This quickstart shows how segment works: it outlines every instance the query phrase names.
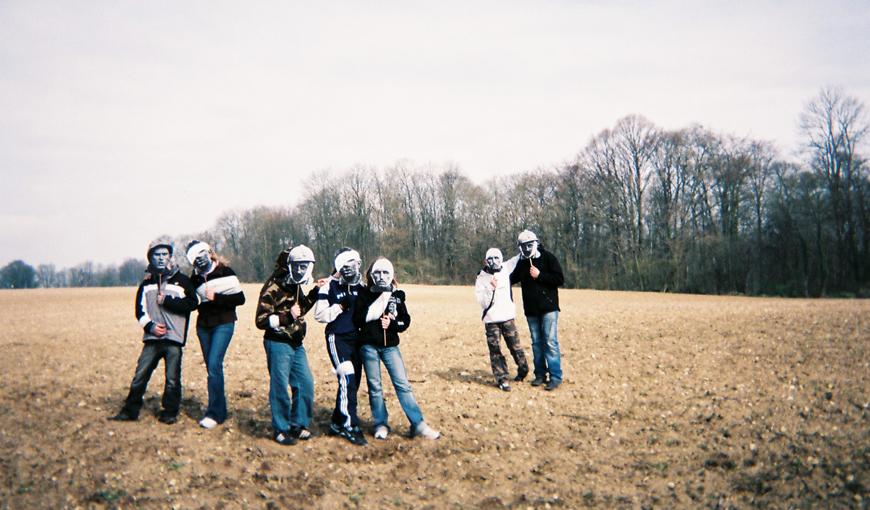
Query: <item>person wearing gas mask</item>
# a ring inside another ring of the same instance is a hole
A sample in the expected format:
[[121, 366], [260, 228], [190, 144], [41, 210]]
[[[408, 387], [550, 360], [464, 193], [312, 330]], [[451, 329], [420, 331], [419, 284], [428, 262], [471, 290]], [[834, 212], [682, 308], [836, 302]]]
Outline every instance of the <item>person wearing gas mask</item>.
[[162, 358], [165, 370], [165, 382], [158, 421], [167, 424], [175, 423], [179, 414], [182, 391], [181, 381], [182, 349], [186, 341], [189, 315], [197, 306], [198, 302], [195, 290], [188, 277], [181, 273], [173, 260], [173, 244], [168, 238], [159, 238], [151, 243], [147, 251], [148, 266], [142, 282], [138, 287], [135, 300], [135, 315], [144, 332], [142, 350], [139, 357], [128, 395], [120, 412], [109, 419], [119, 421], [134, 421], [138, 419], [147, 385], [154, 370]]
[[384, 401], [381, 380], [381, 362], [386, 368], [400, 404], [410, 423], [410, 437], [420, 436], [429, 439], [438, 439], [441, 434], [426, 424], [412, 391], [399, 347], [399, 335], [409, 327], [411, 319], [407, 310], [405, 293], [397, 288], [392, 262], [381, 256], [373, 262], [366, 272], [367, 287], [360, 291], [353, 314], [353, 322], [360, 331], [360, 349], [366, 376], [370, 405], [374, 423], [374, 438], [383, 440], [387, 438], [390, 431], [387, 411]]
[[363, 288], [360, 271], [361, 265], [361, 257], [357, 251], [349, 248], [341, 248], [333, 261], [336, 274], [328, 279], [328, 283], [320, 288], [314, 312], [316, 320], [326, 324], [325, 331], [328, 354], [338, 381], [335, 407], [327, 434], [341, 437], [356, 445], [365, 445], [367, 442], [359, 426], [359, 419], [357, 413], [357, 395], [361, 374], [361, 365], [358, 349], [358, 332], [352, 320], [354, 307], [359, 293]]
[[[311, 438], [309, 427], [313, 415], [314, 403], [314, 383], [303, 342], [307, 329], [304, 315], [315, 305], [320, 281], [306, 293], [302, 286], [311, 284], [313, 267], [315, 260], [313, 252], [303, 244], [282, 251], [277, 258], [273, 273], [263, 286], [260, 293], [254, 322], [258, 329], [264, 330], [264, 343], [270, 380], [269, 400], [274, 440], [283, 445], [289, 445]], [[291, 389], [292, 399], [287, 390], [288, 385]]]
[[516, 312], [512, 296], [510, 275], [519, 260], [518, 256], [503, 262], [502, 252], [496, 248], [491, 248], [485, 253], [484, 266], [478, 274], [475, 286], [475, 294], [482, 311], [481, 318], [484, 324], [492, 371], [498, 387], [504, 391], [510, 391], [509, 376], [506, 360], [500, 349], [500, 336], [504, 337], [505, 342], [517, 367], [516, 381], [521, 381], [528, 375], [528, 366], [515, 323]]
[[525, 229], [518, 236], [519, 260], [511, 273], [511, 284], [519, 283], [522, 289], [523, 305], [530, 332], [534, 364], [534, 380], [530, 383], [534, 386], [546, 385], [545, 390], [554, 390], [561, 385], [563, 378], [557, 332], [557, 325], [559, 313], [558, 288], [564, 284], [564, 277], [560, 264], [554, 255], [542, 247], [535, 233]]
[[196, 330], [207, 372], [208, 404], [203, 418], [199, 421], [199, 425], [207, 429], [212, 429], [227, 419], [227, 405], [224, 382], [223, 361], [233, 335], [237, 319], [236, 307], [245, 304], [245, 297], [237, 277], [232, 269], [220, 260], [214, 250], [205, 242], [194, 240], [187, 245], [186, 257], [193, 267], [190, 278], [200, 300], [196, 325]]

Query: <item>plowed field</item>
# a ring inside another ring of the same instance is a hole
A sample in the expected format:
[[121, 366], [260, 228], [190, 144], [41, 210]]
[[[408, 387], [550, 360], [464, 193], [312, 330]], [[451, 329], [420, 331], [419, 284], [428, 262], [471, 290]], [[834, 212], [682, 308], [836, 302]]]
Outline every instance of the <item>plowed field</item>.
[[[325, 434], [337, 387], [325, 351], [322, 327], [311, 320], [306, 345], [316, 384], [315, 438], [289, 447], [271, 441], [267, 372], [261, 334], [252, 323], [259, 285], [246, 285], [247, 298], [224, 365], [231, 418], [211, 432], [196, 426], [207, 398], [205, 369], [195, 332], [191, 331], [183, 361], [184, 397], [180, 422], [167, 426], [156, 420], [163, 385], [162, 364], [153, 375], [140, 421], [126, 424], [105, 420], [122, 406], [141, 346], [141, 330], [133, 317], [134, 288], [0, 291], [0, 508], [476, 508], [867, 507], [870, 485], [870, 302], [863, 300], [799, 300], [563, 290], [559, 330], [566, 382], [553, 393], [519, 382], [507, 393], [494, 386], [479, 312], [470, 287], [405, 286], [413, 321], [401, 346], [416, 397], [429, 424], [444, 434], [439, 441], [405, 438], [407, 423], [388, 384], [386, 394], [394, 435], [361, 448]], [[365, 385], [360, 390], [360, 414], [366, 428], [372, 426]], [[517, 323], [530, 360], [528, 330], [521, 312]]]

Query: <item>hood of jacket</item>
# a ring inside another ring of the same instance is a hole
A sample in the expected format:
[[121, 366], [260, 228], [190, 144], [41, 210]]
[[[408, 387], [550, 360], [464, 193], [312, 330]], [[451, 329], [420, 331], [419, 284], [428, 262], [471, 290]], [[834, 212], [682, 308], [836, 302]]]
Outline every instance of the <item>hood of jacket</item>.
[[291, 248], [287, 247], [279, 253], [276, 259], [272, 275], [271, 274], [270, 279], [283, 286], [290, 272], [289, 265], [289, 259]]

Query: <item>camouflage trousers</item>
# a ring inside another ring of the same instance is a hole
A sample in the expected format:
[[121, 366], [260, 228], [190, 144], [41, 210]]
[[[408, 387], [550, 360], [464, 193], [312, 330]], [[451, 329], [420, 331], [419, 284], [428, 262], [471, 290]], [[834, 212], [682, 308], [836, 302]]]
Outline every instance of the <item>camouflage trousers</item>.
[[524, 352], [520, 344], [518, 332], [513, 319], [508, 321], [485, 324], [486, 336], [492, 370], [498, 384], [507, 380], [509, 375], [506, 360], [501, 351], [499, 337], [503, 336], [506, 344], [517, 366], [517, 377], [522, 380], [528, 372], [528, 366]]

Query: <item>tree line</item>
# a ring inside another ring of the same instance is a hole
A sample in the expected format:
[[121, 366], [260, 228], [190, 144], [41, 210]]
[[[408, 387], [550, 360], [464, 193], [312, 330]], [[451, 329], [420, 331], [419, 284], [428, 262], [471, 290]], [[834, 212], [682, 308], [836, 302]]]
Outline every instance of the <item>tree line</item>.
[[[276, 254], [289, 244], [305, 243], [315, 251], [318, 273], [328, 273], [335, 249], [347, 245], [359, 250], [367, 262], [379, 254], [392, 258], [399, 278], [410, 283], [469, 284], [491, 245], [514, 254], [516, 233], [530, 228], [562, 262], [568, 287], [702, 293], [735, 293], [798, 296], [867, 295], [870, 272], [870, 183], [863, 149], [868, 127], [864, 104], [838, 89], [824, 89], [807, 104], [799, 119], [804, 144], [797, 160], [784, 158], [770, 142], [720, 134], [698, 125], [666, 131], [639, 115], [627, 116], [593, 137], [571, 162], [474, 184], [457, 166], [415, 166], [404, 161], [385, 168], [355, 167], [341, 173], [310, 177], [304, 201], [291, 207], [263, 207], [223, 213], [209, 231], [177, 238], [179, 248], [195, 237], [213, 244], [245, 281], [263, 281], [271, 272]], [[123, 270], [107, 267], [89, 281], [131, 284]], [[63, 282], [85, 281], [80, 277], [66, 276]]]

